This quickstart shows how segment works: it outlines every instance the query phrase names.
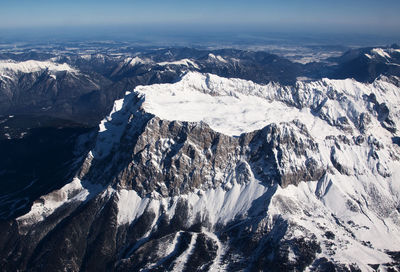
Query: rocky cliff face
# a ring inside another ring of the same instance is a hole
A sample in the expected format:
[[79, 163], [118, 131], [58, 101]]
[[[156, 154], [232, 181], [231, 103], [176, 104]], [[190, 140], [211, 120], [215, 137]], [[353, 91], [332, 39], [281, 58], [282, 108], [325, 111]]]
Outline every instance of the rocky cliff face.
[[0, 230], [11, 234], [0, 238], [1, 270], [59, 271], [195, 271], [301, 271], [307, 269], [313, 271], [366, 271], [378, 268], [399, 268], [400, 182], [400, 149], [396, 130], [399, 118], [399, 87], [392, 83], [394, 79], [382, 78], [371, 84], [364, 84], [351, 80], [338, 81], [325, 79], [317, 82], [299, 83], [294, 87], [283, 87], [276, 84], [258, 85], [248, 81], [222, 78], [210, 74], [189, 73], [176, 83], [139, 87], [115, 103], [113, 111], [101, 122], [95, 145], [87, 155], [73, 180], [62, 188], [38, 199], [33, 205], [30, 212], [14, 220], [1, 222]]

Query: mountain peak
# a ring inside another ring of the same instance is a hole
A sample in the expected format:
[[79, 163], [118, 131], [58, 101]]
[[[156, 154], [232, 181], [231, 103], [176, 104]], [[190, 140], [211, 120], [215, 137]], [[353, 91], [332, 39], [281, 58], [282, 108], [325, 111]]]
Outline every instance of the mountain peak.
[[30, 60], [21, 62], [17, 62], [12, 60], [0, 60], [0, 73], [28, 73], [37, 72], [43, 70], [48, 70], [51, 72], [58, 72], [65, 71], [73, 73], [78, 73], [78, 71], [65, 63], [61, 64], [49, 61], [44, 61]]

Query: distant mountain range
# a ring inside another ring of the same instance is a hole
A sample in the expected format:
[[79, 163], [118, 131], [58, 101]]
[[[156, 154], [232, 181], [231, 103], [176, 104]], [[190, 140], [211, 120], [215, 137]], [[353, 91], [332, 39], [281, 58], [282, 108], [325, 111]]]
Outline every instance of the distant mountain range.
[[371, 82], [381, 75], [396, 76], [400, 75], [400, 52], [397, 45], [386, 48], [368, 48], [352, 50], [337, 58], [331, 58], [324, 62], [303, 64], [292, 62], [284, 58], [264, 52], [255, 52], [230, 49], [213, 51], [188, 48], [172, 48], [140, 53], [133, 57], [116, 56], [111, 54], [71, 55], [57, 55], [49, 53], [33, 52], [18, 54], [9, 53], [0, 55], [0, 115], [43, 115], [66, 119], [90, 125], [95, 125], [110, 110], [114, 100], [122, 97], [125, 92], [139, 85], [175, 82], [184, 72], [193, 71], [216, 74], [223, 77], [247, 79], [262, 84], [273, 82], [285, 85], [295, 85], [298, 80], [318, 80], [325, 77], [336, 79], [353, 78], [361, 82]]

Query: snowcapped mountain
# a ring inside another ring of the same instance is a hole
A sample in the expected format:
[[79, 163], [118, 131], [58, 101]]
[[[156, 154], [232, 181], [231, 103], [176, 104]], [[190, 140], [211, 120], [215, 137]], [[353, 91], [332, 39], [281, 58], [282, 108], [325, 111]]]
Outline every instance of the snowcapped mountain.
[[[202, 50], [190, 48], [144, 49], [140, 51], [127, 51], [124, 47], [113, 53], [106, 48], [79, 52], [62, 51], [58, 48], [51, 49], [51, 53], [43, 49], [34, 51], [0, 53], [0, 115], [42, 116], [63, 119], [91, 126], [97, 126], [98, 122], [109, 112], [115, 100], [122, 98], [127, 90], [131, 90], [140, 85], [148, 85], [158, 83], [172, 83], [178, 81], [181, 75], [190, 71], [215, 74], [223, 77], [247, 79], [260, 84], [276, 83], [294, 86], [297, 80], [316, 81], [326, 77], [339, 79], [354, 78], [361, 82], [372, 82], [381, 75], [389, 76], [400, 76], [400, 61], [397, 46], [378, 48], [365, 48], [350, 50], [341, 57], [327, 59], [322, 62], [302, 64], [293, 62], [280, 56], [264, 52], [229, 49], [213, 50]], [[4, 134], [0, 125], [0, 137]]]
[[383, 58], [387, 60], [391, 59], [392, 57], [392, 55], [399, 55], [400, 53], [400, 49], [388, 48], [383, 49], [381, 48], [375, 48], [371, 50], [370, 49], [370, 54], [367, 53], [364, 55], [370, 59], [377, 58]]
[[1, 74], [0, 76], [5, 77], [9, 77], [13, 74], [24, 73], [31, 73], [40, 71], [47, 70], [53, 73], [60, 72], [64, 72], [62, 71], [73, 73], [77, 73], [77, 71], [64, 62], [64, 64], [60, 64], [47, 61], [37, 61], [33, 60], [18, 62], [10, 60], [6, 61], [2, 60], [4, 61], [0, 61], [0, 68]]
[[[39, 61], [31, 60], [18, 62], [11, 60], [2, 60], [0, 63], [0, 114], [8, 114], [19, 115], [23, 114], [30, 115], [34, 114], [56, 116], [62, 118], [79, 120], [76, 117], [77, 113], [81, 114], [88, 105], [82, 106], [83, 100], [94, 101], [96, 96], [101, 96], [101, 91], [106, 80], [98, 76], [94, 76], [82, 73], [77, 68], [65, 63], [58, 63], [50, 61]], [[86, 110], [86, 118], [80, 118], [84, 122], [90, 120], [96, 114]]]
[[400, 116], [399, 78], [382, 76], [371, 83], [361, 83], [352, 79], [340, 80], [325, 79], [288, 86], [272, 83], [261, 85], [241, 79], [229, 79], [206, 73], [188, 72], [178, 82], [137, 87], [115, 103], [112, 112], [100, 123], [95, 143], [83, 158], [78, 171], [69, 183], [60, 189], [39, 198], [28, 213], [0, 224], [0, 231], [13, 234], [0, 237], [0, 267], [5, 271], [17, 270], [126, 271], [303, 271], [372, 271], [376, 269], [400, 269], [400, 149], [398, 131]]
[[400, 77], [400, 51], [398, 45], [394, 45], [390, 47], [384, 47], [366, 48], [354, 49], [347, 52], [341, 57], [332, 59], [333, 61], [338, 63], [337, 67], [330, 76], [336, 78], [354, 78], [359, 81], [368, 82], [372, 82], [381, 75], [390, 75]]

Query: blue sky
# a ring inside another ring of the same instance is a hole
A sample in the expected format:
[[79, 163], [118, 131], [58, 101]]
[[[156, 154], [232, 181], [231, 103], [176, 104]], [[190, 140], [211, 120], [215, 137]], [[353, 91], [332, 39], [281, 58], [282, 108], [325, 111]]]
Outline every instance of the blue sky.
[[111, 1], [95, 0], [1, 0], [0, 5], [0, 28], [12, 28], [66, 26], [141, 25], [180, 25], [185, 26], [196, 25], [211, 29], [215, 27], [230, 26], [248, 28], [255, 27], [264, 28], [301, 29], [305, 30], [361, 32], [378, 34], [383, 32], [395, 34], [400, 31], [400, 0], [297, 0], [249, 0], [245, 1], [233, 0], [206, 0], [200, 1], [178, 0], [143, 0], [139, 1], [131, 0], [117, 0]]

